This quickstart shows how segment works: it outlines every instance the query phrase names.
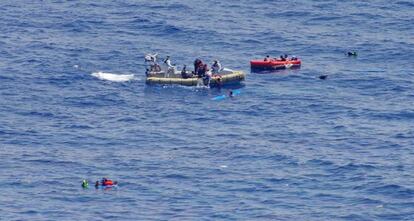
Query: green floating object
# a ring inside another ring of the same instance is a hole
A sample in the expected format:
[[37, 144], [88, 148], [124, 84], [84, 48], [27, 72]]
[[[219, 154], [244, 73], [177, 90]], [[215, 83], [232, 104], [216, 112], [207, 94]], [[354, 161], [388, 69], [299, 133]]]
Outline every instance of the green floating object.
[[82, 183], [82, 187], [84, 188], [88, 188], [89, 185], [87, 180], [83, 180]]

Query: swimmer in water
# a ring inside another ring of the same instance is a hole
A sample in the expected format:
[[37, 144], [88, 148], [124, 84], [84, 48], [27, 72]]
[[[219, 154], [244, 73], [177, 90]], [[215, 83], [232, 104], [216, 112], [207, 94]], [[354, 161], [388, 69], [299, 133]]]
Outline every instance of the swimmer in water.
[[347, 55], [350, 56], [357, 56], [357, 52], [353, 51], [353, 52], [348, 51], [350, 52], [347, 52]]
[[82, 187], [84, 188], [88, 188], [88, 184], [89, 185], [87, 180], [83, 180], [82, 183]]
[[325, 80], [326, 80], [328, 76], [329, 75], [322, 75], [318, 77], [320, 78], [318, 79]]

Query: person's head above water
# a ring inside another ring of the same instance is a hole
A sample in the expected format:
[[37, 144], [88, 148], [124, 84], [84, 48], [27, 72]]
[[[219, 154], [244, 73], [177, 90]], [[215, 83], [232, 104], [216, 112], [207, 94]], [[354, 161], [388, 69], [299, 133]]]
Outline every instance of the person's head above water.
[[84, 188], [88, 187], [88, 181], [87, 180], [83, 180], [82, 183], [82, 187]]
[[326, 80], [328, 76], [329, 75], [322, 75], [318, 77], [320, 78], [318, 79], [325, 80]]

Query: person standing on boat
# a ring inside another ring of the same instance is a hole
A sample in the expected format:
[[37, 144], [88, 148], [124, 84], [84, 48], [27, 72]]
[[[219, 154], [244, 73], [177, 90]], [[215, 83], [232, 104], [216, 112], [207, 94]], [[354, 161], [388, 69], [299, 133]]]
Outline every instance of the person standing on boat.
[[220, 70], [221, 72], [222, 66], [218, 60], [215, 60], [211, 68], [212, 68], [212, 74], [219, 74]]
[[209, 69], [208, 68], [207, 64], [202, 64], [198, 69], [198, 70], [197, 74], [199, 78], [201, 78], [205, 77], [206, 74]]
[[200, 69], [202, 68], [203, 64], [203, 62], [199, 59], [197, 58], [194, 62], [194, 74], [198, 74]]
[[165, 76], [168, 77], [169, 77], [169, 72], [170, 74], [171, 70], [174, 70], [174, 66], [171, 65], [170, 55], [169, 57], [168, 55], [164, 61], [165, 67]]
[[210, 87], [210, 83], [212, 75], [212, 74], [207, 65], [208, 64], [204, 64], [202, 68], [202, 72], [201, 77], [202, 77], [204, 86]]

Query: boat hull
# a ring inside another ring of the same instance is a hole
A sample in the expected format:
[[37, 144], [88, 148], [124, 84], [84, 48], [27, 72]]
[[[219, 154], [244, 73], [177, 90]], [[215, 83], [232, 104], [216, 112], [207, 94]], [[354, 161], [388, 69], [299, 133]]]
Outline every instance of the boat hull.
[[[174, 85], [191, 86], [195, 86], [200, 85], [200, 79], [195, 77], [185, 79], [177, 77], [147, 77], [146, 82], [146, 84], [151, 85]], [[240, 71], [234, 71], [233, 73], [222, 75], [213, 76], [210, 81], [210, 87], [216, 87], [230, 85], [240, 83], [245, 80], [246, 76], [244, 72]]]
[[266, 61], [262, 60], [254, 60], [250, 61], [251, 69], [254, 70], [274, 70], [292, 68], [299, 68], [301, 65], [301, 60], [297, 59], [299, 60], [289, 60], [285, 61], [275, 60]]

